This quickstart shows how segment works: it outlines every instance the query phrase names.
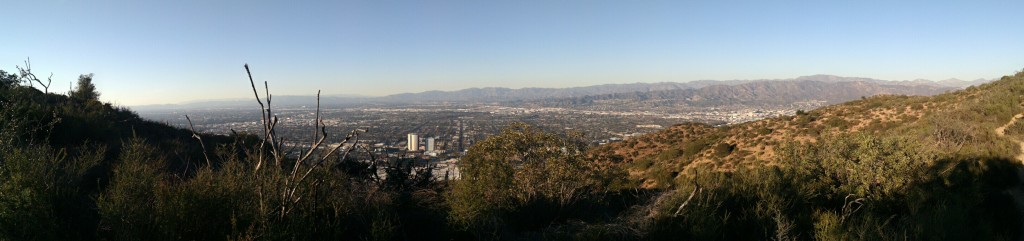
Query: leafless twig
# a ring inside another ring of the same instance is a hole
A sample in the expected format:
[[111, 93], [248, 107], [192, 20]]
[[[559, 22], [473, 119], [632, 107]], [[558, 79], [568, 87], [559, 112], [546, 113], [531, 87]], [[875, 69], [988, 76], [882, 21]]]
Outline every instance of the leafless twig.
[[[320, 151], [327, 138], [326, 128], [320, 116], [320, 90], [317, 94], [317, 107], [314, 122], [314, 131], [309, 149], [300, 154], [294, 163], [288, 175], [284, 176], [284, 185], [275, 187], [281, 200], [275, 209], [283, 219], [305, 196], [300, 191], [305, 190], [299, 188], [305, 185], [307, 179], [315, 169], [322, 167], [325, 162], [337, 154], [343, 161], [355, 149], [359, 134], [366, 131], [359, 129], [354, 130], [335, 146], [326, 151]], [[266, 145], [268, 145], [275, 164], [275, 168], [283, 168], [282, 163], [285, 158], [284, 145], [284, 138], [276, 136], [276, 127], [279, 120], [277, 116], [273, 114], [272, 105], [272, 96], [269, 91], [269, 84], [264, 80], [265, 99], [261, 99], [256, 88], [249, 67], [246, 63], [245, 68], [255, 97], [261, 108], [261, 117], [264, 134], [259, 146], [255, 175], [259, 176], [259, 171], [264, 165]], [[263, 200], [260, 201], [261, 208], [265, 208]], [[314, 189], [318, 185], [315, 181], [312, 185]], [[263, 198], [263, 193], [259, 190], [259, 195]]]
[[48, 89], [52, 83], [52, 78], [53, 74], [51, 73], [50, 77], [48, 78], [48, 82], [45, 84], [32, 73], [31, 69], [31, 65], [30, 58], [28, 58], [24, 61], [25, 67], [16, 66], [20, 73], [20, 77], [23, 81], [28, 82], [30, 86], [34, 86], [33, 82], [40, 84], [44, 89], [44, 93], [48, 93]]
[[[270, 141], [272, 148], [277, 145], [274, 144], [274, 139], [271, 134], [270, 130], [273, 126], [270, 121], [270, 111], [269, 107], [265, 105], [258, 94], [249, 66], [246, 64], [244, 65], [255, 97], [261, 108], [261, 116], [264, 135], [260, 143], [256, 166], [254, 170], [258, 171], [263, 166], [263, 162], [265, 158], [263, 155], [263, 151], [268, 141]], [[275, 162], [280, 162], [275, 152]], [[269, 104], [269, 95], [268, 98], [268, 106]]]
[[208, 167], [212, 167], [211, 162], [208, 156], [207, 151], [203, 142], [200, 135], [196, 132], [193, 124], [189, 116], [185, 114], [185, 116], [189, 123], [192, 133], [192, 138], [196, 139], [199, 143], [202, 149], [205, 160]]
[[[682, 214], [685, 209], [685, 208], [695, 196], [698, 192], [702, 192], [702, 190], [701, 186], [698, 182], [698, 175], [696, 170], [694, 169], [693, 177], [691, 181], [693, 186], [694, 186], [694, 189], [686, 200], [677, 208], [676, 212], [674, 212], [673, 216], [678, 216]], [[712, 196], [715, 192], [711, 192]]]
[[[851, 201], [850, 198], [856, 196], [853, 194], [848, 194], [844, 199], [844, 205], [842, 209], [842, 215], [840, 218], [840, 223], [845, 222], [846, 219], [853, 214], [863, 208], [864, 204], [863, 205], [864, 198], [857, 198]], [[852, 206], [856, 205], [856, 207]]]

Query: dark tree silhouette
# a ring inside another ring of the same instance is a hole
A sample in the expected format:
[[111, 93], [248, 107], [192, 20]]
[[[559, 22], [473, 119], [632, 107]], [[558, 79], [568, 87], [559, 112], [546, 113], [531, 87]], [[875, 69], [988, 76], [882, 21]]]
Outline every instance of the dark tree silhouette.
[[97, 100], [100, 94], [96, 91], [96, 87], [92, 82], [93, 74], [88, 74], [80, 75], [77, 83], [77, 87], [72, 91], [69, 94], [70, 97], [86, 100]]
[[2, 70], [0, 70], [0, 87], [8, 87], [13, 86], [19, 83], [19, 78], [16, 74], [12, 73], [8, 73]]

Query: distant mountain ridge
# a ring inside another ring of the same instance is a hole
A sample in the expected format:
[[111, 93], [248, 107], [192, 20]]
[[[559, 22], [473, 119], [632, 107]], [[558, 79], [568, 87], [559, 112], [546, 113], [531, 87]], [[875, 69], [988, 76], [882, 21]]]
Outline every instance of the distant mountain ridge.
[[[971, 81], [964, 81], [956, 79], [950, 79], [939, 81], [918, 80], [908, 81], [891, 81], [860, 77], [846, 77], [831, 75], [813, 75], [786, 79], [731, 80], [726, 81], [714, 80], [701, 80], [686, 82], [676, 82], [613, 84], [566, 88], [526, 88], [516, 89], [496, 87], [466, 89], [454, 91], [431, 91], [416, 93], [403, 93], [376, 98], [377, 100], [393, 102], [499, 102], [573, 98], [614, 94], [644, 92], [655, 92], [693, 90], [713, 86], [732, 86], [752, 83], [817, 81], [825, 83], [858, 82], [868, 83], [880, 86], [917, 86], [940, 87], [941, 92], [926, 91], [921, 89], [915, 89], [904, 94], [934, 94], [943, 92], [948, 88], [962, 88], [992, 81], [982, 79]], [[903, 94], [894, 89], [882, 93]]]
[[943, 80], [935, 81], [925, 79], [905, 80], [894, 81], [892, 80], [883, 80], [859, 77], [844, 77], [832, 75], [828, 75], [818, 74], [820, 75], [803, 76], [792, 79], [795, 80], [812, 80], [826, 82], [862, 81], [884, 85], [900, 85], [907, 86], [922, 85], [948, 87], [961, 88], [983, 84], [993, 81], [995, 79], [979, 79], [968, 81], [952, 78]]
[[604, 105], [616, 105], [624, 107], [659, 106], [688, 106], [705, 107], [727, 105], [739, 105], [762, 106], [783, 105], [808, 101], [823, 101], [829, 105], [881, 94], [916, 95], [934, 95], [957, 89], [953, 87], [934, 85], [879, 82], [868, 79], [852, 81], [812, 80], [822, 78], [806, 78], [798, 80], [778, 81], [759, 81], [733, 85], [714, 85], [696, 89], [688, 89], [608, 94], [568, 98], [517, 101], [512, 104], [537, 106], [574, 108]]
[[[879, 136], [890, 134], [899, 134], [922, 140], [944, 152], [961, 154], [969, 152], [978, 156], [992, 155], [993, 150], [1003, 151], [1006, 157], [1016, 158], [1015, 162], [1024, 160], [1024, 145], [1018, 142], [1001, 148], [996, 140], [1009, 137], [991, 133], [1007, 133], [1008, 126], [1015, 125], [1017, 137], [1024, 136], [1024, 126], [1015, 121], [1021, 113], [1019, 96], [1024, 92], [1024, 72], [993, 81], [964, 81], [955, 79], [942, 81], [893, 81], [882, 84], [872, 81], [833, 81], [827, 76], [798, 77], [803, 80], [786, 82], [773, 81], [750, 83], [732, 86], [723, 85], [671, 93], [642, 93], [609, 95], [605, 98], [575, 99], [577, 107], [593, 102], [627, 100], [645, 105], [673, 99], [685, 105], [699, 98], [703, 102], [730, 103], [744, 101], [748, 103], [772, 103], [765, 93], [784, 92], [793, 96], [776, 95], [777, 102], [803, 95], [812, 98], [849, 99], [853, 101], [826, 106], [791, 116], [783, 116], [738, 124], [725, 128], [715, 128], [708, 124], [688, 123], [674, 126], [656, 133], [604, 146], [608, 156], [617, 155], [626, 163], [650, 161], [663, 162], [667, 165], [658, 164], [629, 166], [631, 175], [640, 179], [647, 185], [658, 186], [657, 173], [669, 168], [680, 173], [690, 164], [727, 166], [757, 164], [748, 160], [773, 162], [785, 145], [783, 140], [819, 140], [832, 135], [848, 136], [857, 133]], [[876, 96], [860, 99], [857, 95], [872, 92], [913, 95], [923, 95], [936, 90], [955, 90], [950, 85], [961, 85], [980, 82], [987, 83], [976, 87], [947, 92], [931, 96]], [[657, 157], [671, 150], [680, 150], [685, 153], [689, 154], [666, 155], [672, 158]], [[954, 140], [940, 133], [948, 132], [966, 133]], [[830, 96], [814, 94], [824, 92], [826, 88], [847, 90], [828, 92]]]
[[472, 102], [477, 101], [505, 101], [570, 97], [623, 92], [643, 92], [669, 90], [692, 89], [693, 85], [686, 83], [662, 82], [660, 83], [606, 84], [593, 86], [562, 88], [523, 88], [517, 89], [498, 87], [474, 88], [452, 91], [431, 91], [416, 93], [405, 93], [386, 96], [379, 98], [380, 100], [401, 102], [412, 101]]
[[[636, 83], [622, 84], [609, 84], [564, 88], [521, 88], [517, 89], [500, 87], [471, 88], [454, 91], [430, 91], [414, 93], [404, 93], [378, 97], [344, 96], [321, 96], [321, 104], [325, 106], [343, 106], [378, 103], [383, 104], [446, 103], [500, 103], [583, 98], [615, 94], [652, 93], [648, 95], [660, 96], [673, 95], [712, 86], [733, 86], [752, 83], [815, 81], [824, 83], [859, 82], [891, 87], [898, 86], [921, 86], [945, 88], [962, 88], [992, 81], [983, 79], [968, 81], [953, 79], [933, 81], [919, 79], [906, 81], [891, 81], [860, 77], [846, 77], [831, 75], [812, 75], [786, 79], [726, 80], [700, 80], [685, 82]], [[141, 110], [234, 108], [250, 106], [252, 101], [247, 99], [235, 100], [210, 100], [179, 104], [133, 106], [133, 109]], [[315, 96], [275, 96], [274, 105], [288, 107], [307, 106], [315, 102]], [[923, 91], [917, 89], [906, 94], [917, 93], [921, 94], [936, 93], [931, 90]], [[723, 91], [712, 88], [707, 91]], [[901, 93], [892, 91], [884, 92], [878, 93]]]

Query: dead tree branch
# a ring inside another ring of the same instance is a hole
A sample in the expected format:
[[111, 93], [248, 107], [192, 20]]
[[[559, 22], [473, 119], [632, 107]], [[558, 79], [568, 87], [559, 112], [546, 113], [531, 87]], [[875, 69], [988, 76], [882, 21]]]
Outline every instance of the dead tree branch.
[[[847, 219], [862, 208], [863, 208], [865, 199], [863, 198], [857, 198], [851, 201], [850, 198], [856, 196], [853, 194], [848, 194], [844, 199], [844, 205], [842, 208], [842, 215], [840, 218], [840, 223], [844, 223]], [[853, 206], [856, 205], [856, 207]]]
[[16, 66], [19, 71], [20, 78], [34, 88], [33, 82], [40, 84], [43, 88], [45, 93], [49, 93], [48, 90], [52, 83], [52, 78], [53, 74], [51, 73], [50, 77], [48, 78], [48, 82], [45, 84], [32, 73], [31, 69], [31, 65], [30, 58], [27, 58], [24, 62], [26, 67]]
[[[674, 216], [678, 216], [682, 214], [685, 209], [686, 206], [688, 205], [698, 192], [702, 192], [703, 190], [697, 180], [698, 180], [697, 173], [694, 169], [693, 178], [691, 181], [694, 188], [690, 195], [689, 196], [676, 210], [673, 215]], [[712, 194], [714, 193], [713, 191]]]
[[694, 187], [694, 189], [690, 194], [688, 198], [679, 206], [673, 216], [678, 216], [682, 214], [685, 209], [685, 208], [695, 196], [697, 193], [702, 191], [703, 190], [699, 187]]
[[[259, 145], [259, 149], [257, 159], [257, 163], [255, 169], [256, 171], [260, 170], [266, 157], [263, 154], [267, 143], [269, 140], [272, 150], [276, 147], [275, 139], [270, 130], [274, 128], [275, 121], [271, 122], [270, 107], [269, 108], [270, 100], [269, 94], [267, 97], [267, 105], [265, 105], [258, 94], [249, 66], [246, 64], [244, 65], [255, 97], [261, 108], [261, 117], [264, 135]], [[274, 150], [273, 152], [275, 163], [280, 163], [280, 158]], [[270, 93], [268, 89], [266, 93]], [[265, 82], [265, 87], [267, 86]]]
[[[276, 206], [275, 210], [283, 218], [307, 195], [312, 195], [302, 192], [307, 180], [317, 168], [322, 168], [325, 162], [334, 156], [339, 156], [342, 161], [356, 148], [358, 141], [359, 134], [366, 131], [359, 129], [353, 130], [339, 143], [325, 151], [320, 151], [327, 139], [326, 127], [320, 115], [320, 90], [317, 95], [317, 105], [315, 117], [313, 134], [310, 141], [311, 146], [297, 157], [288, 174], [282, 177], [283, 185], [274, 187], [280, 201]], [[261, 109], [261, 117], [263, 129], [263, 138], [260, 143], [254, 175], [260, 176], [259, 170], [266, 164], [262, 163], [268, 158], [263, 154], [268, 151], [267, 146], [274, 161], [274, 168], [286, 168], [282, 165], [286, 156], [283, 137], [277, 136], [276, 129], [279, 119], [273, 112], [272, 105], [272, 96], [269, 91], [269, 84], [264, 80], [265, 93], [264, 98], [260, 97], [249, 67], [246, 63], [245, 68], [255, 97]], [[315, 189], [318, 184], [314, 181], [311, 188]], [[261, 199], [266, 196], [260, 191]], [[260, 207], [265, 207], [262, 199]]]
[[200, 135], [196, 132], [193, 124], [189, 116], [185, 114], [185, 116], [189, 123], [192, 133], [192, 138], [196, 139], [199, 143], [202, 149], [205, 160], [208, 167], [212, 167], [211, 162], [208, 156], [207, 151], [203, 142]]

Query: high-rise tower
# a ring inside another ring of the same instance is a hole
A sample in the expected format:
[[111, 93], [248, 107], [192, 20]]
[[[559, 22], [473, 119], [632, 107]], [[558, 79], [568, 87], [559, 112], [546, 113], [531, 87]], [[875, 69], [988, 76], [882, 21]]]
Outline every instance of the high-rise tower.
[[464, 130], [463, 121], [460, 120], [459, 123], [459, 130], [458, 132], [459, 136], [458, 149], [455, 151], [460, 152], [464, 150], [464, 138], [465, 138], [464, 134]]
[[426, 151], [429, 152], [435, 151], [435, 138], [432, 137], [428, 137], [426, 140]]
[[410, 151], [417, 151], [418, 149], [418, 137], [415, 133], [411, 133], [407, 135], [407, 150]]

